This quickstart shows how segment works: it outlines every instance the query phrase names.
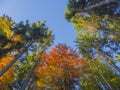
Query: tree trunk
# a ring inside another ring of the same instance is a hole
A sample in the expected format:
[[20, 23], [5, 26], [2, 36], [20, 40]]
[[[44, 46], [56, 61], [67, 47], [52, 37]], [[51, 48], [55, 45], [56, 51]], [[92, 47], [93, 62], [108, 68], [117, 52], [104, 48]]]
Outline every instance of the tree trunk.
[[92, 63], [97, 70], [98, 73], [105, 82], [109, 88], [109, 90], [113, 90], [111, 86], [104, 76], [103, 76], [101, 72], [94, 62], [95, 61], [91, 60]]
[[95, 8], [100, 7], [107, 4], [113, 3], [119, 1], [117, 0], [105, 0], [103, 1], [102, 1], [93, 5], [91, 5], [83, 9], [83, 11], [87, 11]]
[[109, 56], [105, 55], [107, 54], [105, 53], [100, 49], [98, 47], [97, 51], [98, 49], [98, 53], [99, 51], [101, 55], [105, 57], [107, 62], [111, 65], [119, 72], [120, 72], [120, 68], [116, 65], [115, 64], [112, 60], [109, 59]]
[[3, 71], [0, 71], [0, 77], [13, 65], [24, 53], [25, 52], [26, 52], [29, 47], [35, 42], [33, 41], [31, 41], [28, 46], [27, 46], [22, 50], [24, 51], [19, 52], [21, 53], [17, 55], [14, 59], [14, 60], [11, 61], [6, 67], [1, 70]]
[[37, 59], [35, 63], [30, 72], [30, 73], [27, 78], [23, 83], [23, 86], [19, 89], [21, 90], [25, 90], [29, 83], [30, 78], [33, 76], [34, 72], [34, 71], [39, 63], [40, 57], [41, 59], [42, 54], [45, 49], [45, 47], [43, 47], [43, 51], [42, 49], [41, 53]]

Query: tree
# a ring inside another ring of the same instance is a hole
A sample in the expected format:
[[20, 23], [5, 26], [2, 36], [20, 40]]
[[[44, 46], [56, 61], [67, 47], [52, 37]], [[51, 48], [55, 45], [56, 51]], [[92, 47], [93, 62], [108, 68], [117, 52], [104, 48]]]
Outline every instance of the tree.
[[14, 68], [14, 77], [15, 75], [14, 79], [14, 83], [16, 86], [16, 84], [18, 85], [14, 88], [18, 89], [22, 86], [24, 81], [28, 76], [28, 75], [30, 72], [30, 71], [34, 64], [37, 58], [36, 57], [36, 52], [35, 54], [32, 50], [30, 54], [26, 53], [25, 56], [26, 57], [23, 57], [15, 63]]
[[33, 23], [31, 26], [28, 22], [28, 20], [25, 24], [22, 22], [21, 21], [18, 25], [17, 23], [12, 30], [13, 30], [15, 34], [20, 35], [22, 39], [23, 40], [21, 45], [17, 45], [16, 48], [18, 49], [18, 53], [17, 51], [16, 56], [13, 61], [11, 61], [9, 65], [8, 65], [0, 72], [0, 76], [4, 74], [9, 68], [10, 67], [19, 59], [17, 58], [20, 58], [24, 53], [25, 52], [29, 50], [29, 47], [33, 46], [37, 44], [37, 46], [50, 46], [52, 44], [53, 38], [52, 32], [48, 29], [48, 26], [47, 28], [44, 22], [43, 23], [39, 21], [37, 23]]
[[[74, 26], [77, 30], [77, 34], [76, 43], [78, 47], [80, 55], [89, 59], [86, 60], [90, 60], [90, 61], [94, 67], [95, 68], [97, 69], [96, 72], [99, 73], [94, 76], [96, 77], [100, 76], [105, 83], [106, 81], [107, 87], [111, 90], [116, 88], [113, 86], [112, 85], [107, 78], [110, 76], [106, 77], [105, 76], [101, 71], [102, 68], [99, 68], [98, 65], [94, 59], [98, 59], [103, 61], [99, 63], [101, 63], [102, 64], [107, 62], [108, 63], [107, 65], [111, 71], [115, 71], [116, 75], [120, 72], [120, 68], [116, 65], [115, 61], [116, 59], [116, 55], [119, 54], [119, 39], [120, 35], [119, 28], [120, 30], [119, 15], [120, 13], [118, 8], [120, 4], [116, 1], [118, 0], [84, 0], [84, 6], [81, 2], [83, 1], [81, 0], [69, 0], [67, 9], [66, 10], [65, 18], [70, 22], [74, 24]], [[74, 7], [73, 4], [73, 3], [70, 2], [72, 1], [76, 2], [75, 5], [78, 5], [78, 7]], [[72, 13], [72, 10], [74, 10], [74, 14], [70, 14]], [[93, 90], [93, 88], [96, 89], [96, 87], [91, 87]], [[92, 76], [94, 74], [90, 72]], [[97, 89], [99, 88], [97, 85]], [[87, 80], [86, 83], [84, 84], [87, 84]], [[118, 84], [117, 89], [119, 86]], [[71, 5], [73, 6], [69, 7]], [[72, 17], [69, 17], [70, 16]], [[106, 72], [107, 74], [107, 71]], [[87, 89], [87, 86], [86, 87]]]
[[[89, 66], [87, 70], [84, 72], [83, 70], [84, 75], [83, 73], [84, 77], [81, 79], [80, 83], [80, 87], [84, 90], [89, 90], [87, 89], [92, 90], [96, 89], [97, 90], [97, 89], [100, 90], [105, 90], [103, 89], [108, 90], [110, 90], [103, 79], [99, 76], [98, 69], [94, 67], [94, 65], [90, 62], [89, 61]], [[106, 79], [113, 89], [114, 90], [119, 90], [119, 89], [120, 85], [119, 87], [120, 79], [119, 75], [118, 75], [110, 69], [110, 67], [106, 64], [108, 63], [101, 63], [101, 62], [100, 60], [96, 60], [95, 64], [96, 64], [99, 69], [101, 73]]]
[[[78, 34], [77, 41], [79, 45], [79, 47], [81, 47], [80, 45], [84, 46], [82, 45], [84, 44], [80, 44], [79, 41], [79, 40], [87, 43], [88, 41], [89, 43], [89, 39], [92, 42], [94, 42], [94, 46], [93, 43], [91, 43], [91, 48], [90, 46], [86, 46], [89, 47], [89, 50], [94, 48], [94, 49], [99, 52], [97, 53], [106, 54], [103, 56], [112, 57], [113, 59], [113, 54], [117, 53], [117, 49], [118, 47], [111, 48], [113, 44], [117, 46], [118, 44], [119, 46], [119, 41], [120, 33], [119, 35], [120, 31], [119, 33], [120, 26], [119, 28], [120, 25], [119, 20], [111, 18], [110, 17], [115, 14], [110, 11], [112, 14], [113, 15], [104, 13], [102, 14], [104, 15], [98, 16], [98, 12], [94, 10], [95, 12], [91, 11], [93, 12], [91, 13], [88, 11], [86, 14], [81, 12], [80, 13], [76, 13], [75, 16], [74, 15], [71, 19], [71, 22], [75, 24], [74, 25], [77, 30]], [[98, 34], [96, 40], [95, 39], [95, 37], [92, 37], [93, 39], [95, 40], [90, 39], [91, 37], [88, 36], [86, 36], [92, 33], [96, 33]], [[115, 68], [120, 72], [120, 71], [119, 67], [116, 66], [113, 61], [111, 61], [108, 59], [106, 60], [111, 62], [111, 63], [114, 67]], [[104, 47], [111, 49], [113, 52], [112, 53], [104, 51], [103, 48], [106, 48]], [[107, 6], [111, 8], [110, 6], [115, 4], [114, 3], [112, 3], [107, 5], [106, 4], [105, 9], [110, 10], [106, 8]], [[117, 8], [115, 6], [113, 12], [119, 13], [120, 12], [116, 12], [116, 11]], [[84, 39], [85, 38], [87, 37], [88, 40], [86, 41], [82, 41], [85, 40], [81, 37], [82, 35]], [[96, 9], [98, 10], [102, 10], [101, 7], [99, 8]], [[83, 36], [85, 35], [84, 34], [87, 33], [87, 35]], [[115, 5], [117, 4], [116, 2]], [[91, 53], [93, 52], [88, 52]], [[77, 9], [76, 7], [75, 9]], [[86, 50], [87, 52], [87, 49]]]
[[1, 18], [0, 16], [0, 58], [4, 57], [7, 53], [17, 48], [15, 48], [16, 46], [16, 45], [20, 44], [21, 40], [21, 37], [20, 36], [15, 34], [13, 36], [13, 33], [12, 28], [15, 23], [9, 16], [5, 15], [4, 14]]
[[[0, 56], [1, 62], [0, 79], [2, 78], [4, 80], [1, 82], [5, 82], [5, 84], [6, 86], [3, 87], [11, 86], [6, 89], [13, 89], [13, 87], [17, 87], [17, 82], [22, 82], [22, 81], [24, 82], [25, 79], [28, 78], [29, 73], [33, 72], [34, 74], [34, 70], [36, 67], [37, 66], [36, 63], [40, 63], [37, 61], [40, 59], [40, 57], [34, 58], [38, 60], [32, 60], [28, 63], [26, 57], [29, 57], [32, 52], [34, 52], [34, 57], [39, 54], [42, 52], [40, 51], [45, 51], [48, 47], [52, 45], [54, 37], [54, 35], [52, 35], [52, 31], [45, 25], [45, 22], [40, 22], [40, 21], [30, 24], [27, 20], [25, 23], [23, 22], [18, 23], [14, 24], [10, 17], [5, 15], [6, 16], [1, 17], [0, 20], [1, 25], [0, 28], [0, 36], [2, 36], [2, 38], [0, 40], [5, 40], [5, 43], [4, 41], [0, 42], [0, 51], [1, 55]], [[20, 78], [18, 75], [16, 78], [16, 74], [18, 74], [22, 75], [23, 73], [22, 71], [21, 73], [21, 68], [27, 68], [24, 70], [28, 69], [27, 74], [25, 78]], [[7, 84], [4, 78], [6, 78], [6, 74], [7, 72], [8, 74], [11, 69], [11, 73], [9, 77], [11, 76], [11, 82]], [[13, 77], [12, 76], [14, 72], [12, 64], [16, 65], [16, 67], [14, 67], [15, 71], [15, 78], [14, 76], [15, 81], [13, 80], [12, 82]], [[8, 59], [5, 60], [4, 58], [7, 58], [9, 54], [15, 57], [10, 60]], [[22, 63], [20, 62], [14, 63], [19, 59], [23, 62]], [[18, 69], [16, 73], [17, 66], [22, 67]], [[27, 64], [31, 63], [33, 63], [30, 66]], [[23, 61], [20, 59], [24, 59], [24, 61]], [[29, 83], [29, 80], [26, 82]], [[23, 83], [21, 85], [23, 86]], [[26, 67], [23, 66], [25, 65]], [[43, 48], [44, 46], [44, 50]], [[3, 68], [2, 66], [3, 64]], [[31, 78], [30, 76], [29, 78]], [[1, 89], [3, 90], [3, 88]]]
[[[93, 13], [95, 13], [99, 15], [104, 15], [109, 13], [110, 16], [114, 14], [115, 16], [119, 16], [119, 12], [120, 14], [119, 9], [119, 1], [117, 0], [69, 0], [67, 6], [67, 10], [66, 8], [65, 12], [66, 10], [65, 17], [69, 22], [72, 17], [73, 15], [74, 17], [76, 13], [87, 12], [88, 12], [92, 14]], [[115, 12], [117, 13], [114, 13]]]
[[74, 86], [75, 83], [80, 81], [79, 80], [79, 79], [82, 73], [82, 70], [86, 68], [87, 68], [87, 64], [86, 60], [82, 59], [80, 59], [76, 52], [72, 49], [71, 48], [66, 46], [67, 45], [62, 45], [60, 44], [51, 49], [49, 53], [44, 54], [44, 58], [42, 60], [40, 64], [36, 69], [36, 75], [38, 79], [36, 83], [38, 86], [39, 87], [44, 89], [47, 88], [50, 90], [69, 90], [67, 89], [71, 90]]

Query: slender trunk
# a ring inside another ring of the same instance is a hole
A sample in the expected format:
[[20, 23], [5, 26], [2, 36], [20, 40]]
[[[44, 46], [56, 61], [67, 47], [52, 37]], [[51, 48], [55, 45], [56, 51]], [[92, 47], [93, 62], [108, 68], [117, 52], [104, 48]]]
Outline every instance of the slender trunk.
[[107, 62], [111, 65], [118, 71], [120, 72], [120, 68], [113, 62], [115, 61], [110, 60], [109, 56], [107, 55], [105, 55], [107, 54], [100, 49], [98, 47], [97, 49], [100, 54], [101, 55], [105, 57]]
[[109, 56], [105, 55], [106, 57], [106, 61], [108, 61], [116, 70], [120, 72], [120, 68], [113, 62], [115, 61], [110, 60]]
[[41, 57], [43, 52], [45, 49], [45, 47], [43, 47], [43, 51], [42, 49], [41, 53], [37, 59], [35, 63], [30, 72], [30, 73], [27, 78], [23, 83], [23, 86], [19, 89], [21, 90], [25, 90], [29, 83], [30, 78], [31, 78], [34, 73], [34, 71], [39, 63]]
[[101, 72], [94, 62], [95, 61], [91, 60], [92, 63], [97, 70], [98, 73], [105, 82], [109, 88], [109, 90], [113, 90], [111, 86], [104, 76], [103, 76]]
[[24, 51], [19, 52], [21, 53], [17, 55], [14, 59], [14, 60], [11, 61], [6, 67], [1, 70], [3, 71], [0, 71], [0, 77], [13, 65], [24, 53], [25, 52], [26, 52], [29, 47], [35, 42], [33, 41], [31, 41], [28, 46], [27, 46], [22, 50]]
[[103, 6], [107, 4], [113, 3], [119, 1], [117, 0], [106, 0], [102, 1], [93, 5], [91, 5], [83, 9], [85, 10], [82, 11], [87, 11], [95, 8]]

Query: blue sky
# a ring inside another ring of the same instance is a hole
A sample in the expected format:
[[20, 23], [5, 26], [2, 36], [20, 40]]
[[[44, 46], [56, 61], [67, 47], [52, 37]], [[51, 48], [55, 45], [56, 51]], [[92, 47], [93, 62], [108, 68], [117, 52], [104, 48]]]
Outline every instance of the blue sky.
[[55, 34], [55, 38], [54, 45], [57, 45], [59, 43], [67, 44], [67, 45], [72, 47], [75, 48], [75, 43], [73, 41], [75, 40], [76, 34], [74, 28], [72, 24], [67, 22], [64, 18], [64, 13], [66, 12], [64, 12], [67, 6], [67, 1], [69, 0], [0, 0], [0, 16], [3, 16], [1, 15], [6, 14], [10, 16], [13, 20], [17, 22], [21, 21], [25, 21], [27, 19], [31, 21], [29, 22], [35, 22], [39, 20], [42, 21], [46, 20], [46, 23], [49, 28], [52, 29], [54, 34]]

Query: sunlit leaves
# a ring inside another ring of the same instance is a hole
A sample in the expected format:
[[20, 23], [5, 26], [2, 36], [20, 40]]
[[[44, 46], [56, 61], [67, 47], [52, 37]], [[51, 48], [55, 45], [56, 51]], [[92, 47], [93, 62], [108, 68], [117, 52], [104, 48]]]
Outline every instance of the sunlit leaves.
[[[119, 69], [114, 62], [115, 61], [111, 61], [114, 63], [110, 63], [110, 60], [115, 60], [119, 61], [119, 54], [116, 59], [115, 55], [119, 53], [120, 31], [119, 32], [120, 27], [119, 12], [120, 11], [116, 11], [117, 8], [119, 10], [119, 2], [106, 4], [107, 5], [102, 5], [103, 4], [105, 4], [101, 2], [108, 0], [99, 1], [101, 0], [69, 0], [68, 3], [65, 15], [65, 17], [69, 22], [73, 23], [77, 33], [76, 41], [77, 47], [78, 45], [80, 55], [87, 58], [91, 64], [91, 60], [89, 60], [89, 58], [101, 60], [104, 60], [100, 62], [93, 61], [98, 69], [97, 69], [93, 66], [95, 65], [89, 64], [89, 69], [88, 69], [84, 72], [83, 73], [83, 78], [82, 76], [80, 87], [84, 89], [82, 90], [88, 90], [88, 89], [92, 90], [103, 89], [108, 89], [104, 80], [102, 80], [102, 78], [100, 74], [101, 73], [106, 80], [110, 84], [113, 89], [118, 89], [119, 87], [119, 81], [118, 72], [114, 71]], [[91, 5], [96, 5], [96, 8], [90, 8]], [[100, 7], [99, 4], [100, 2], [101, 4], [101, 5]], [[107, 65], [106, 63], [107, 60]], [[86, 11], [85, 9], [86, 7]]]
[[[96, 17], [92, 18], [94, 17], [88, 15], [87, 13], [82, 13], [84, 14], [75, 14], [74, 18], [73, 16], [71, 20], [71, 22], [75, 25], [73, 26], [79, 30], [96, 30], [98, 28], [98, 24], [96, 23], [99, 21], [99, 17], [95, 18]], [[96, 20], [97, 22], [95, 22]], [[94, 14], [94, 16], [95, 16], [95, 15]]]
[[117, 58], [116, 58], [119, 63], [120, 61], [120, 55], [117, 55]]
[[14, 80], [20, 85], [18, 86], [22, 86], [22, 82], [26, 79], [30, 72], [30, 71], [34, 64], [37, 58], [36, 57], [35, 53], [34, 52], [30, 54], [25, 54], [25, 57], [23, 57], [18, 61], [15, 63], [14, 68], [14, 77], [15, 75]]
[[[69, 21], [73, 23], [75, 28], [77, 31], [77, 35], [76, 42], [79, 48], [80, 54], [81, 54], [85, 53], [84, 54], [88, 55], [88, 52], [90, 56], [91, 55], [91, 51], [92, 51], [97, 54], [98, 52], [99, 54], [98, 48], [101, 49], [105, 48], [107, 46], [109, 48], [114, 51], [115, 50], [116, 50], [114, 46], [114, 49], [110, 48], [111, 47], [110, 43], [114, 43], [114, 44], [118, 45], [120, 41], [119, 39], [120, 33], [119, 28], [120, 30], [120, 24], [119, 20], [120, 21], [116, 15], [114, 16], [113, 12], [109, 11], [111, 12], [113, 16], [112, 17], [109, 13], [107, 14], [103, 9], [104, 14], [102, 15], [98, 15], [98, 11], [96, 10], [101, 10], [102, 12], [102, 7], [97, 7], [97, 8], [94, 12], [94, 9], [89, 11], [84, 12], [80, 11], [79, 11], [75, 13], [74, 14]], [[72, 0], [68, 2], [69, 3], [67, 9], [70, 10], [72, 8], [76, 10], [80, 9], [80, 8], [72, 6], [73, 7], [69, 7], [69, 4], [73, 5], [72, 1], [74, 2], [74, 0]], [[86, 6], [87, 4], [98, 3], [100, 2], [96, 1], [95, 2], [95, 3], [91, 1], [85, 1]], [[104, 8], [107, 10], [108, 10], [112, 7], [109, 6], [115, 5], [112, 3], [107, 6], [110, 8], [106, 8], [107, 4]], [[78, 4], [77, 0], [75, 0], [76, 4]], [[115, 6], [114, 8], [116, 8]], [[113, 17], [115, 18], [112, 18]]]
[[12, 34], [12, 33], [11, 29], [14, 23], [11, 19], [11, 18], [7, 16], [4, 16], [0, 17], [0, 35], [1, 33], [4, 34], [7, 38], [11, 38]]
[[14, 42], [18, 42], [17, 41], [21, 42], [21, 36], [19, 35], [14, 35], [12, 39]]
[[15, 48], [16, 44], [18, 44], [18, 41], [20, 45], [21, 40], [21, 36], [14, 34], [12, 33], [14, 33], [12, 29], [12, 28], [15, 23], [9, 16], [5, 15], [4, 14], [1, 18], [0, 16], [0, 58], [4, 56], [10, 51]]

